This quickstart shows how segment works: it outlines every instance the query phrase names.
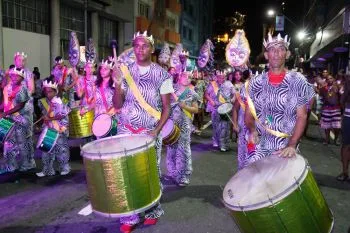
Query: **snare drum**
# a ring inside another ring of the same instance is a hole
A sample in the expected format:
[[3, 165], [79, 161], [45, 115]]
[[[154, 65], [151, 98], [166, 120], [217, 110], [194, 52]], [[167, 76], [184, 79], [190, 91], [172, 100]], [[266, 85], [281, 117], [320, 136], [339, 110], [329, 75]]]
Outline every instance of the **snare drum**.
[[171, 145], [175, 143], [179, 139], [180, 135], [180, 128], [175, 124], [173, 120], [169, 119], [168, 119], [161, 131], [162, 141], [164, 145]]
[[221, 105], [220, 105], [217, 110], [217, 111], [219, 114], [221, 119], [224, 120], [228, 121], [231, 118], [227, 115], [231, 115], [231, 113], [233, 106], [231, 103], [225, 103]]
[[57, 140], [59, 136], [59, 132], [54, 129], [46, 127], [45, 127], [39, 137], [37, 144], [37, 148], [45, 152], [51, 152], [51, 151], [56, 144]]
[[95, 119], [92, 126], [92, 130], [94, 135], [99, 138], [107, 137], [117, 135], [117, 120], [113, 117], [107, 114], [99, 114]]
[[3, 143], [11, 133], [13, 131], [15, 122], [12, 120], [8, 118], [1, 118], [0, 121], [0, 143]]
[[138, 135], [120, 135], [101, 139], [88, 143], [82, 147], [82, 153], [87, 179], [88, 191], [92, 207], [94, 212], [100, 215], [108, 217], [120, 217], [143, 212], [157, 204], [162, 194], [157, 166], [156, 150], [154, 146], [155, 142], [154, 138], [148, 135], [136, 134]]
[[72, 138], [81, 138], [88, 137], [93, 135], [92, 130], [92, 125], [94, 118], [94, 112], [95, 111], [91, 110], [87, 112], [83, 115], [81, 117], [80, 112], [80, 108], [73, 108], [69, 115], [69, 137]]
[[309, 233], [313, 232], [324, 233], [328, 233], [332, 230], [334, 221], [332, 213], [328, 207], [326, 202], [316, 183], [311, 170], [306, 161], [302, 156], [298, 155], [296, 157], [288, 159], [275, 156], [270, 156], [253, 163], [236, 173], [227, 184], [223, 193], [224, 204], [231, 210], [232, 215], [240, 229], [244, 233], [252, 232], [261, 233], [274, 233], [278, 232], [301, 233]]

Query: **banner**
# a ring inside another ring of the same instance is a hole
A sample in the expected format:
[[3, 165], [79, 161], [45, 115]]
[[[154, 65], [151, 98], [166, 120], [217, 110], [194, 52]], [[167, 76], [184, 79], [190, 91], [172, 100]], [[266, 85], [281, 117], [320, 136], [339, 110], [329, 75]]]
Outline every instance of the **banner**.
[[283, 15], [276, 15], [275, 31], [284, 31], [284, 24], [285, 20]]

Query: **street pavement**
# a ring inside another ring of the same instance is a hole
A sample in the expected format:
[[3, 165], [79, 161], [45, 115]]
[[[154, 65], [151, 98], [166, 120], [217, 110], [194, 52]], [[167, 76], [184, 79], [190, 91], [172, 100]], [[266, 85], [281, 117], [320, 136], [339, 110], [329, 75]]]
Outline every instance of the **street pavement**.
[[[33, 172], [0, 175], [0, 233], [32, 233], [115, 233], [119, 232], [119, 222], [115, 219], [101, 217], [93, 214], [86, 216], [79, 215], [78, 212], [88, 204], [88, 199], [86, 183], [82, 160], [78, 148], [72, 148], [71, 157], [72, 173], [66, 176], [60, 176], [37, 178]], [[222, 205], [222, 192], [226, 184], [236, 171], [237, 163], [237, 144], [232, 141], [229, 152], [221, 152], [211, 146], [211, 127], [209, 126], [200, 136], [194, 135], [192, 144], [193, 164], [193, 174], [191, 178], [191, 183], [188, 187], [182, 188], [176, 186], [170, 182], [166, 182], [163, 196], [161, 202], [165, 212], [156, 226], [146, 227], [140, 226], [133, 232], [138, 233], [232, 233], [239, 232], [238, 228], [230, 215], [230, 211]], [[308, 137], [302, 139], [301, 146], [302, 155], [306, 157], [313, 170], [314, 175], [325, 198], [335, 217], [333, 233], [350, 233], [350, 182], [338, 182], [335, 178], [340, 173], [340, 147], [334, 145], [322, 146], [322, 133], [318, 126], [312, 123], [309, 128]], [[165, 159], [162, 159], [162, 171], [166, 173]], [[41, 168], [40, 159], [38, 158], [38, 167]]]

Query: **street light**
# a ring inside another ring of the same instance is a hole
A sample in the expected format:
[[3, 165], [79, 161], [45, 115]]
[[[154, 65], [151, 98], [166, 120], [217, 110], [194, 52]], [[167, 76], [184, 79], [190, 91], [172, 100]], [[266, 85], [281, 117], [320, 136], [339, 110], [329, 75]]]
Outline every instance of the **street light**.
[[298, 32], [297, 35], [298, 40], [302, 41], [306, 36], [307, 35], [305, 31], [303, 30], [302, 30]]
[[267, 11], [267, 14], [270, 18], [271, 17], [275, 15], [275, 11], [271, 9]]

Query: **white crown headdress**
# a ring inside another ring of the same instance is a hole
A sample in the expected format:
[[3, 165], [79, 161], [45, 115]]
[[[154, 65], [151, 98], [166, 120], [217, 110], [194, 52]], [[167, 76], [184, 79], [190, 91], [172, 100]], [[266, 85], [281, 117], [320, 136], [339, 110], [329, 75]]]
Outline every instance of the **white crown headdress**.
[[64, 63], [64, 61], [61, 57], [61, 59], [57, 61], [55, 61], [55, 64], [60, 64]]
[[16, 67], [10, 70], [10, 74], [15, 74], [21, 76], [23, 79], [25, 75], [25, 73], [24, 69], [18, 68]]
[[17, 52], [14, 54], [14, 58], [17, 56], [21, 56], [26, 59], [27, 58], [27, 54], [26, 54], [23, 52]]
[[100, 64], [100, 66], [104, 65], [110, 67], [108, 68], [113, 69], [114, 65], [114, 62], [109, 60], [102, 60]]
[[154, 44], [154, 40], [152, 35], [148, 36], [147, 35], [147, 31], [145, 31], [142, 33], [138, 32], [134, 34], [134, 36], [133, 40], [135, 40], [137, 38], [142, 37], [149, 41], [153, 46]]
[[226, 72], [218, 70], [214, 73], [217, 75], [221, 75], [221, 76], [226, 74], [224, 73]]
[[185, 50], [181, 50], [183, 51], [179, 54], [183, 56], [189, 57], [189, 52]]
[[53, 82], [45, 80], [43, 83], [43, 86], [44, 88], [47, 87], [55, 89], [57, 91], [58, 90], [58, 86], [56, 82], [52, 81]]
[[290, 37], [288, 40], [288, 35], [286, 35], [283, 39], [280, 34], [280, 32], [276, 37], [272, 37], [271, 33], [268, 33], [268, 38], [266, 41], [264, 38], [263, 44], [265, 48], [266, 49], [267, 49], [274, 45], [281, 44], [282, 44], [287, 50], [290, 44]]

